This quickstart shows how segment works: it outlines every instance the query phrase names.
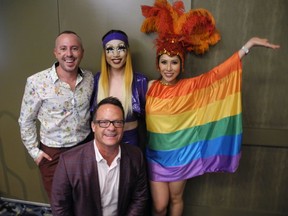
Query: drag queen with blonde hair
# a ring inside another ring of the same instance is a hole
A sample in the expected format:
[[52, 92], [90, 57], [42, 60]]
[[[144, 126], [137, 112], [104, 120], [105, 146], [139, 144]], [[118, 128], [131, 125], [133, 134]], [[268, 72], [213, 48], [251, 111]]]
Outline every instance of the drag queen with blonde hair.
[[92, 98], [92, 103], [91, 110], [93, 111], [98, 102], [109, 96], [117, 97], [123, 105], [125, 113], [125, 120], [124, 133], [122, 142], [134, 145], [139, 145], [138, 130], [139, 119], [144, 118], [145, 112], [145, 95], [146, 95], [148, 79], [143, 75], [133, 71], [131, 54], [127, 34], [120, 30], [111, 30], [102, 37], [103, 50], [101, 60], [101, 71], [96, 74], [94, 78], [94, 92]]

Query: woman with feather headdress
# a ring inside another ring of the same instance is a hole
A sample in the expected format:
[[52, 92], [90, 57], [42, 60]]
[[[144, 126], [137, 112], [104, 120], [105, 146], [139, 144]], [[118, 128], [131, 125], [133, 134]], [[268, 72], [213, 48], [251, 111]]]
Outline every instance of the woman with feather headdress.
[[157, 32], [158, 36], [156, 40], [157, 54], [156, 63], [161, 76], [158, 80], [153, 80], [149, 82], [146, 98], [146, 118], [148, 137], [148, 143], [146, 152], [153, 205], [153, 215], [166, 215], [169, 205], [169, 216], [177, 216], [182, 214], [183, 208], [183, 193], [187, 179], [209, 172], [235, 172], [238, 166], [241, 155], [242, 127], [241, 94], [241, 85], [242, 67], [241, 60], [253, 46], [261, 46], [275, 49], [280, 47], [270, 43], [265, 39], [255, 37], [250, 39], [242, 48], [223, 63], [204, 74], [193, 78], [179, 79], [179, 75], [184, 68], [185, 54], [190, 51], [200, 55], [208, 50], [209, 46], [214, 45], [220, 40], [220, 35], [216, 29], [214, 19], [210, 12], [204, 9], [193, 9], [185, 14], [183, 1], [175, 1], [172, 6], [165, 0], [156, 0], [154, 6], [142, 6], [142, 13], [145, 18], [141, 28], [142, 32], [148, 33]]

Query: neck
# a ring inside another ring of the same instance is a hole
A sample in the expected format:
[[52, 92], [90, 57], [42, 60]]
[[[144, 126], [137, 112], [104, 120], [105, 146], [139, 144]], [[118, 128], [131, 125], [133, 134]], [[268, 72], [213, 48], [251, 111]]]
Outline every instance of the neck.
[[96, 142], [97, 147], [99, 151], [102, 156], [107, 162], [108, 165], [110, 166], [112, 162], [117, 155], [119, 151], [119, 145], [113, 146], [101, 146]]
[[178, 81], [179, 80], [175, 80], [172, 82], [168, 82], [162, 79], [161, 78], [160, 83], [163, 85], [168, 86], [175, 85]]
[[57, 68], [56, 71], [58, 76], [60, 80], [68, 84], [69, 84], [70, 87], [73, 91], [75, 88], [76, 83], [78, 72], [79, 71], [74, 72], [76, 71], [69, 72], [62, 70], [59, 68]]
[[114, 69], [116, 68], [110, 68], [109, 71], [111, 77], [123, 77], [125, 72], [124, 69], [125, 68]]

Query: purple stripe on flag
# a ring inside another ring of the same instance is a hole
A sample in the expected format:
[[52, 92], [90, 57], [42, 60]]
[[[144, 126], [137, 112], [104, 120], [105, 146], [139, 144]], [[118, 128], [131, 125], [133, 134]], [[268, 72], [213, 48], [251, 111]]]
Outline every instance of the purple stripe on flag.
[[195, 160], [190, 163], [183, 166], [165, 167], [160, 166], [159, 164], [148, 162], [149, 172], [149, 176], [150, 180], [155, 181], [166, 182], [170, 182], [182, 180], [187, 179], [207, 173], [214, 172], [229, 172], [233, 173], [237, 170], [241, 156], [241, 151], [239, 154], [232, 156], [219, 156], [208, 158]]

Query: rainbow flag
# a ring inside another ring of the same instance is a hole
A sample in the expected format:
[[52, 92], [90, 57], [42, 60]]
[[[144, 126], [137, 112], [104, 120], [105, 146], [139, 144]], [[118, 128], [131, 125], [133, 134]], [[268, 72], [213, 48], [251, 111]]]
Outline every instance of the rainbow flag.
[[146, 151], [150, 179], [154, 181], [177, 181], [191, 178], [209, 172], [235, 172], [238, 166], [241, 155], [242, 129], [242, 116], [241, 97], [242, 75], [242, 65], [238, 53], [236, 53], [223, 63], [204, 74], [193, 78], [179, 80], [177, 84], [172, 86], [164, 86], [159, 81], [155, 81], [147, 92], [146, 105], [146, 119], [148, 135], [148, 143]]

